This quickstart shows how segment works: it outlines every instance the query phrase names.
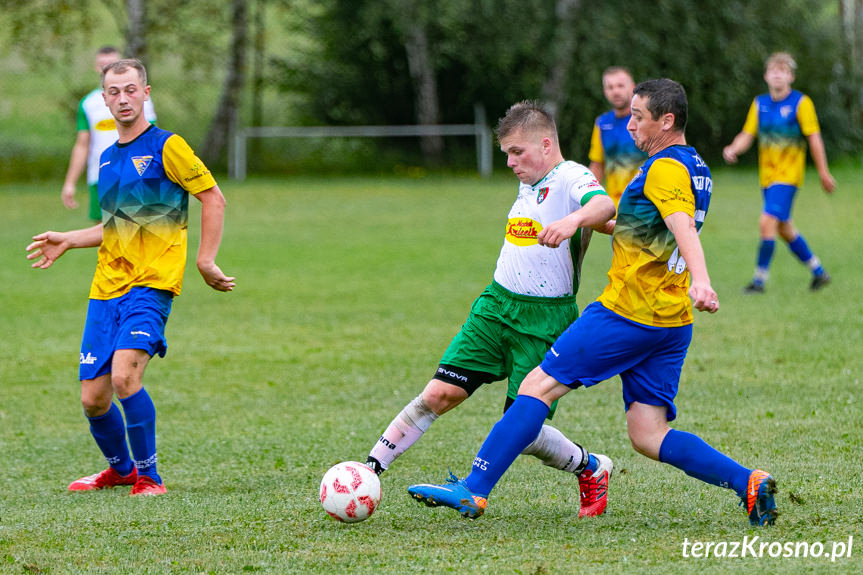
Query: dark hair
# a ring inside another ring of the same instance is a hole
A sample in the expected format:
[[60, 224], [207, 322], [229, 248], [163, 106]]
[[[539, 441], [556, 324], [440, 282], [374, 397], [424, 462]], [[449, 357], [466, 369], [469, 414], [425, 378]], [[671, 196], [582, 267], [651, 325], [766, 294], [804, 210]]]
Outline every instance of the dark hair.
[[646, 107], [651, 114], [653, 120], [657, 120], [660, 116], [670, 113], [674, 116], [673, 128], [682, 133], [685, 129], [688, 117], [688, 106], [686, 94], [682, 85], [668, 78], [646, 80], [635, 87], [633, 94], [647, 99]]
[[104, 83], [105, 77], [108, 72], [112, 72], [116, 74], [120, 74], [124, 73], [129, 69], [135, 69], [138, 73], [138, 75], [142, 82], [143, 87], [147, 85], [147, 74], [144, 66], [138, 59], [121, 59], [105, 66], [102, 72], [102, 85], [104, 89]]
[[97, 52], [98, 55], [115, 54], [119, 54], [119, 50], [115, 46], [111, 45], [104, 45], [98, 49]]
[[551, 137], [557, 144], [558, 138], [555, 122], [549, 111], [538, 100], [524, 100], [511, 106], [499, 121], [494, 133], [499, 141], [517, 130], [540, 133]]

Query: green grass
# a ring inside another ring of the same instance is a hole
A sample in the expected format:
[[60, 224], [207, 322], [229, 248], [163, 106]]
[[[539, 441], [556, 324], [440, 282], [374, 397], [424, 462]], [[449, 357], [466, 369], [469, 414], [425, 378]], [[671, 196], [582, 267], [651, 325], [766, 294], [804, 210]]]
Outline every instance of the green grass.
[[[76, 358], [96, 251], [73, 251], [47, 271], [30, 270], [23, 252], [30, 236], [42, 230], [85, 226], [84, 211], [67, 212], [60, 206], [58, 185], [0, 185], [0, 258], [2, 339], [0, 343], [0, 573], [41, 573], [547, 573], [606, 572], [645, 573], [863, 572], [861, 426], [861, 244], [854, 170], [835, 172], [841, 186], [833, 199], [823, 196], [812, 173], [796, 205], [796, 221], [835, 279], [833, 284], [818, 294], [808, 292], [808, 273], [780, 246], [765, 296], [742, 297], [755, 257], [759, 196], [753, 171], [718, 171], [713, 201], [702, 239], [722, 309], [716, 316], [699, 315], [678, 398], [678, 428], [694, 432], [744, 464], [769, 469], [778, 480], [781, 516], [774, 529], [751, 529], [733, 494], [637, 455], [628, 445], [618, 379], [566, 396], [553, 422], [577, 441], [616, 460], [608, 513], [597, 519], [579, 521], [576, 479], [541, 466], [536, 460], [520, 458], [494, 491], [486, 515], [475, 522], [415, 504], [405, 493], [409, 483], [442, 480], [448, 468], [465, 475], [479, 445], [501, 412], [504, 385], [487, 385], [459, 409], [444, 417], [383, 476], [384, 503], [369, 521], [349, 527], [328, 519], [316, 500], [323, 471], [340, 460], [363, 459], [385, 425], [424, 386], [475, 297], [490, 280], [515, 187], [514, 178], [338, 179], [255, 180], [242, 185], [222, 179], [230, 208], [219, 264], [239, 282], [235, 293], [219, 294], [206, 287], [190, 264], [183, 295], [176, 301], [168, 328], [169, 354], [152, 362], [144, 380], [157, 406], [160, 468], [169, 491], [165, 498], [131, 499], [121, 490], [84, 494], [66, 493], [67, 482], [105, 465], [89, 435], [78, 397]], [[683, 541], [738, 541], [757, 535], [770, 543], [856, 541], [851, 559], [796, 558], [690, 559], [682, 557]], [[610, 254], [607, 239], [597, 237], [586, 261], [580, 305], [587, 305], [603, 287]], [[198, 236], [198, 209], [194, 201], [190, 237]]]

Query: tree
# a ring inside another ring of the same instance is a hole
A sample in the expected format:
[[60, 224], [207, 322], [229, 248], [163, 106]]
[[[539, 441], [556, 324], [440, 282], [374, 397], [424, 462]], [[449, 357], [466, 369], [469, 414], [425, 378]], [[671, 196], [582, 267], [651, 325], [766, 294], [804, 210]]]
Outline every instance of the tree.
[[549, 72], [542, 86], [541, 95], [553, 117], [557, 117], [559, 109], [565, 99], [564, 89], [575, 48], [574, 22], [580, 0], [557, 0], [555, 13], [557, 21], [551, 48], [553, 56]]
[[218, 106], [201, 149], [201, 155], [205, 163], [214, 164], [219, 161], [229, 139], [233, 136], [239, 117], [242, 91], [245, 79], [246, 63], [247, 31], [247, 13], [245, 0], [233, 0], [231, 14], [232, 31], [227, 70]]

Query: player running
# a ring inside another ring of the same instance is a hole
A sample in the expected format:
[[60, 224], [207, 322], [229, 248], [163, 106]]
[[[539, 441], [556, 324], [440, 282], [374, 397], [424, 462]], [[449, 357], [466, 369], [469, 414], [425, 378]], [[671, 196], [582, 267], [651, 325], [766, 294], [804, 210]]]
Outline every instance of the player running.
[[684, 88], [673, 80], [663, 79], [639, 83], [632, 98], [629, 128], [638, 147], [650, 155], [636, 178], [628, 185], [621, 199], [613, 237], [613, 258], [609, 276], [610, 282], [596, 302], [589, 305], [582, 316], [555, 341], [542, 363], [525, 378], [515, 402], [491, 431], [479, 451], [470, 474], [464, 480], [452, 476], [444, 485], [410, 485], [409, 494], [430, 506], [446, 505], [473, 519], [483, 514], [490, 492], [521, 451], [534, 439], [553, 402], [579, 386], [590, 387], [619, 374], [621, 378], [629, 437], [635, 450], [652, 459], [667, 463], [704, 482], [732, 489], [744, 500], [751, 524], [772, 524], [777, 514], [774, 501], [775, 481], [765, 471], [748, 469], [721, 453], [695, 435], [670, 428], [668, 422], [676, 419], [675, 399], [682, 367], [692, 335], [693, 308], [714, 314], [720, 306], [711, 284], [698, 234], [709, 208], [712, 186], [709, 168], [684, 138], [688, 107]]
[[829, 194], [835, 189], [835, 181], [829, 171], [824, 145], [813, 103], [808, 96], [792, 88], [796, 63], [788, 53], [773, 53], [767, 60], [764, 78], [768, 86], [768, 93], [757, 96], [750, 107], [743, 129], [723, 151], [725, 162], [736, 163], [738, 156], [748, 150], [757, 136], [759, 141], [758, 152], [760, 181], [763, 197], [763, 211], [760, 218], [760, 242], [753, 279], [744, 289], [745, 294], [763, 294], [775, 246], [777, 232], [800, 262], [807, 266], [812, 273], [810, 290], [820, 290], [832, 280], [791, 220], [793, 200], [804, 179], [806, 148], [807, 141], [824, 191]]
[[[423, 435], [437, 418], [460, 404], [482, 385], [509, 378], [505, 411], [514, 400], [523, 378], [540, 360], [559, 334], [579, 315], [576, 300], [582, 259], [589, 240], [590, 227], [602, 228], [614, 214], [614, 205], [592, 173], [584, 166], [562, 158], [556, 127], [549, 113], [535, 102], [526, 101], [513, 105], [499, 122], [495, 133], [512, 169], [521, 183], [507, 221], [504, 240], [491, 284], [473, 303], [468, 318], [443, 355], [435, 375], [419, 396], [409, 402], [388, 426], [370, 452], [367, 464], [380, 474]], [[589, 453], [551, 425], [540, 425], [522, 449], [550, 466], [578, 475], [581, 498], [580, 516], [602, 514], [606, 504], [605, 491], [613, 465], [608, 457]], [[546, 417], [553, 417], [553, 404]]]

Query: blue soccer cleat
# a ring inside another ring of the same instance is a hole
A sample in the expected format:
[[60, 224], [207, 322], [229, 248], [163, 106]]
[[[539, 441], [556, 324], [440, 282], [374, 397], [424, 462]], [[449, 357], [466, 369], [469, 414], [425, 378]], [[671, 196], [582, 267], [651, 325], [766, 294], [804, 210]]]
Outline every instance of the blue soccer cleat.
[[472, 493], [465, 484], [463, 480], [451, 473], [446, 483], [441, 485], [425, 484], [411, 485], [408, 489], [409, 494], [415, 499], [430, 507], [434, 507], [442, 505], [455, 509], [464, 517], [474, 519], [482, 515], [487, 505], [487, 498]]
[[742, 502], [745, 502], [751, 525], [773, 525], [778, 515], [774, 498], [777, 488], [774, 478], [766, 472], [758, 469], [752, 471], [749, 477], [746, 495]]

